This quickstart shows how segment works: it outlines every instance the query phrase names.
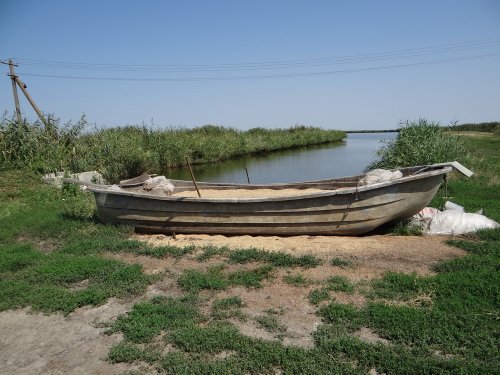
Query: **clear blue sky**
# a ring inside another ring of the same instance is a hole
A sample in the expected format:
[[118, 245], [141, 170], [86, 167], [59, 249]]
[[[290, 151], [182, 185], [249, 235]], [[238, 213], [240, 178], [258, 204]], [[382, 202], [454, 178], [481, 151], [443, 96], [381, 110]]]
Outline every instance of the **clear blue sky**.
[[[299, 124], [341, 129], [395, 128], [400, 120], [424, 118], [443, 123], [500, 121], [500, 0], [408, 1], [326, 1], [260, 0], [194, 1], [0, 0], [0, 59], [15, 58], [20, 64], [17, 72], [44, 113], [53, 113], [64, 121], [78, 119], [84, 112], [92, 123], [102, 126], [148, 123], [153, 120], [155, 124], [192, 127], [210, 123], [244, 129], [255, 127], [286, 127]], [[0, 110], [13, 114], [13, 100], [7, 66], [2, 64], [0, 82]], [[36, 118], [27, 102], [21, 97], [22, 112], [30, 119]], [[77, 79], [31, 76], [27, 74], [97, 78], [107, 79]]]

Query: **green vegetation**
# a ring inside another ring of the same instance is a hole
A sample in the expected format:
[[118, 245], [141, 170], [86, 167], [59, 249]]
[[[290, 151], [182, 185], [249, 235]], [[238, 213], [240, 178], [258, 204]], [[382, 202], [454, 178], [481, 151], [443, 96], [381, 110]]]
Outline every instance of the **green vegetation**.
[[307, 286], [311, 284], [312, 282], [300, 274], [296, 274], [298, 275], [286, 275], [283, 277], [283, 281], [288, 284], [299, 287]]
[[467, 155], [467, 149], [460, 138], [450, 132], [443, 132], [439, 124], [427, 121], [419, 118], [418, 122], [406, 122], [401, 125], [400, 130], [396, 139], [386, 142], [377, 152], [378, 159], [368, 166], [367, 170], [378, 168], [392, 169], [393, 168], [423, 165], [452, 161], [456, 160], [463, 163], [468, 160]]
[[422, 235], [422, 231], [423, 231], [422, 227], [413, 224], [408, 220], [404, 220], [406, 221], [400, 221], [395, 224], [391, 229], [391, 233], [395, 235], [404, 236], [415, 236]]
[[238, 296], [233, 296], [214, 300], [212, 304], [212, 310], [211, 317], [218, 320], [227, 319], [233, 317], [239, 318], [241, 320], [246, 320], [246, 318], [240, 309], [245, 306], [243, 300]]
[[309, 302], [314, 305], [318, 305], [320, 303], [329, 299], [330, 298], [329, 289], [327, 288], [319, 288], [311, 291], [309, 295]]
[[354, 265], [352, 261], [344, 259], [337, 257], [335, 257], [331, 259], [330, 264], [333, 266], [341, 268], [349, 268], [353, 266]]
[[282, 252], [273, 252], [252, 248], [242, 249], [234, 251], [229, 254], [229, 260], [234, 263], [245, 264], [251, 262], [266, 262], [276, 267], [302, 267], [309, 268], [318, 266], [321, 262], [318, 258], [312, 255], [295, 256]]
[[286, 331], [286, 326], [280, 323], [278, 319], [275, 315], [271, 314], [266, 314], [268, 315], [264, 315], [256, 317], [255, 320], [259, 325], [262, 328], [271, 333], [282, 333]]
[[309, 294], [309, 302], [314, 305], [317, 305], [324, 301], [330, 300], [330, 292], [332, 291], [336, 292], [353, 293], [354, 291], [354, 286], [349, 282], [347, 278], [340, 276], [332, 276], [322, 283], [322, 287], [312, 290]]
[[265, 265], [252, 270], [238, 270], [234, 272], [226, 274], [222, 272], [224, 267], [223, 265], [211, 267], [206, 272], [202, 272], [197, 270], [186, 270], [180, 278], [179, 281], [179, 285], [186, 291], [192, 293], [197, 293], [202, 290], [221, 290], [226, 289], [231, 285], [236, 285], [245, 286], [251, 288], [258, 288], [262, 287], [262, 281], [270, 277], [273, 267], [269, 265]]
[[140, 265], [128, 265], [122, 262], [94, 256], [102, 251], [134, 251], [145, 247], [144, 245], [125, 239], [131, 229], [101, 225], [87, 218], [68, 219], [64, 214], [67, 201], [62, 201], [68, 196], [66, 191], [59, 192], [48, 186], [42, 185], [36, 177], [26, 173], [2, 171], [0, 181], [0, 215], [2, 223], [0, 227], [0, 310], [25, 307], [48, 312], [60, 311], [66, 314], [81, 306], [102, 304], [110, 297], [125, 297], [143, 293], [152, 279], [143, 274]]
[[500, 122], [488, 122], [486, 123], [472, 124], [468, 123], [468, 124], [453, 125], [447, 128], [448, 129], [452, 131], [464, 131], [487, 132], [493, 132], [497, 134], [497, 136], [500, 129]]
[[344, 132], [303, 126], [295, 126], [288, 129], [270, 129], [256, 128], [245, 131], [219, 126], [207, 125], [195, 129], [175, 128], [161, 129], [143, 126], [130, 126], [115, 128], [105, 128], [89, 130], [84, 116], [78, 122], [61, 125], [57, 120], [51, 119], [46, 127], [38, 122], [18, 124], [13, 120], [3, 117], [0, 121], [0, 166], [19, 168], [27, 167], [38, 172], [53, 172], [62, 170], [74, 172], [97, 170], [102, 173], [105, 179], [111, 182], [136, 176], [144, 172], [166, 174], [169, 168], [185, 165], [186, 157], [195, 163], [215, 162], [250, 154], [268, 152], [284, 149], [339, 141], [346, 137]]
[[229, 248], [225, 247], [206, 246], [201, 250], [203, 250], [201, 254], [200, 254], [195, 258], [199, 261], [208, 261], [208, 260], [213, 258], [214, 257], [225, 255], [229, 252]]

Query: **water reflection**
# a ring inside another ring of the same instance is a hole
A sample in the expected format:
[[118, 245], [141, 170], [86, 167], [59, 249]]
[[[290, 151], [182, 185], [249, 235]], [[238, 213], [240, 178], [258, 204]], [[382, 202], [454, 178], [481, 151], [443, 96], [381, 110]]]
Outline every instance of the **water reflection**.
[[[368, 134], [349, 134], [345, 142], [313, 146], [297, 149], [280, 151], [263, 155], [256, 155], [209, 165], [193, 165], [193, 171], [197, 180], [201, 181], [220, 182], [247, 183], [245, 168], [247, 168], [251, 183], [268, 183], [291, 182], [322, 179], [352, 175], [361, 173], [368, 164], [374, 160], [376, 151], [380, 146], [383, 139], [393, 139], [397, 133], [372, 133]], [[189, 171], [185, 168], [171, 170], [168, 174], [169, 178], [176, 179], [190, 179]]]

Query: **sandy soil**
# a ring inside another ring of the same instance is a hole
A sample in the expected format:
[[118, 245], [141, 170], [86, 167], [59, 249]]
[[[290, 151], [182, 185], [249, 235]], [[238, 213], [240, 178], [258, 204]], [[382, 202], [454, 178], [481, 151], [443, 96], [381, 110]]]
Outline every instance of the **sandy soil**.
[[86, 308], [80, 309], [66, 317], [59, 314], [45, 315], [40, 313], [32, 314], [25, 310], [13, 310], [0, 313], [0, 373], [8, 374], [120, 374], [129, 369], [133, 369], [138, 367], [121, 364], [113, 365], [104, 360], [111, 346], [121, 341], [121, 335], [102, 335], [103, 329], [97, 327], [98, 321], [112, 319], [130, 309], [130, 304], [125, 304], [115, 299], [111, 299], [105, 305], [92, 309]]
[[[361, 237], [327, 236], [300, 236], [288, 237], [266, 236], [233, 236], [211, 235], [176, 235], [175, 239], [170, 236], [162, 235], [142, 235], [136, 234], [133, 239], [145, 241], [153, 245], [170, 245], [181, 246], [194, 245], [198, 247], [209, 246], [227, 246], [232, 249], [253, 247], [265, 249], [271, 251], [281, 251], [296, 255], [313, 254], [328, 261], [336, 256], [353, 262], [357, 265], [355, 273], [346, 269], [343, 275], [356, 280], [376, 277], [387, 271], [404, 272], [408, 273], [415, 272], [419, 274], [433, 274], [431, 269], [432, 265], [439, 261], [453, 258], [465, 254], [462, 250], [444, 245], [445, 238], [437, 236], [402, 236], [376, 235]], [[321, 274], [325, 273], [322, 267], [309, 270], [313, 273], [319, 269]]]
[[[170, 244], [180, 246], [195, 244], [200, 250], [179, 259], [168, 258], [160, 259], [123, 253], [105, 255], [130, 263], [141, 263], [146, 273], [161, 275], [160, 280], [149, 287], [146, 294], [134, 300], [111, 299], [105, 304], [96, 308], [81, 308], [66, 317], [59, 315], [30, 314], [25, 310], [8, 311], [0, 313], [0, 369], [2, 374], [119, 374], [129, 370], [138, 370], [142, 373], [154, 373], [153, 369], [140, 365], [110, 364], [104, 360], [111, 346], [121, 340], [120, 335], [107, 336], [103, 334], [102, 322], [112, 321], [119, 315], [129, 311], [135, 302], [158, 295], [177, 297], [183, 294], [176, 281], [186, 268], [204, 269], [222, 262], [221, 257], [202, 262], [197, 261], [196, 257], [205, 245], [226, 246], [233, 248], [246, 248], [250, 246], [295, 254], [314, 254], [324, 261], [323, 265], [315, 268], [276, 269], [273, 273], [273, 278], [264, 283], [263, 288], [257, 289], [234, 287], [223, 291], [202, 293], [202, 311], [209, 316], [213, 299], [239, 295], [245, 304], [241, 311], [248, 319], [244, 320], [235, 318], [231, 320], [243, 334], [268, 340], [280, 340], [284, 344], [305, 347], [313, 346], [312, 334], [321, 321], [315, 314], [316, 307], [311, 305], [308, 300], [309, 292], [318, 287], [318, 282], [334, 275], [345, 276], [356, 284], [381, 276], [386, 270], [427, 275], [432, 274], [432, 265], [439, 261], [463, 255], [464, 251], [446, 246], [442, 237], [398, 237], [383, 235], [360, 237], [319, 237], [302, 236], [285, 238], [244, 236], [234, 237], [199, 235], [177, 235], [175, 239], [162, 235], [134, 235], [134, 238], [156, 245]], [[270, 310], [277, 312], [276, 319], [287, 328], [284, 332], [276, 333], [267, 331], [257, 324], [256, 318], [268, 314]], [[330, 297], [340, 303], [351, 303], [361, 307], [365, 304], [365, 298], [359, 294], [332, 292]], [[283, 281], [284, 275], [302, 275], [312, 282], [307, 286], [292, 286]], [[376, 334], [364, 327], [354, 335], [369, 342], [384, 342]], [[335, 257], [351, 261], [352, 267], [342, 268], [330, 265], [330, 260]], [[226, 265], [224, 272], [231, 272], [238, 269], [255, 267], [259, 264], [243, 265]]]
[[[208, 189], [200, 189], [201, 198], [256, 198], [281, 197], [303, 195], [318, 193], [323, 193], [328, 190], [324, 190], [311, 188], [309, 189], [283, 189], [279, 190], [271, 189], [257, 189], [253, 190], [247, 189], [222, 190]], [[197, 192], [195, 191], [184, 191], [182, 192], [175, 192], [171, 195], [174, 197], [198, 197]]]

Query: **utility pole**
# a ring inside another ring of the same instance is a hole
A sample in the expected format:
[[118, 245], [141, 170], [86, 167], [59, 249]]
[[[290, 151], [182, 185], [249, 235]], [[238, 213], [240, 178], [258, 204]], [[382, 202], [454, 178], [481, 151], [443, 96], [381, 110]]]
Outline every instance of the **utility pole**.
[[2, 61], [3, 64], [5, 64], [9, 65], [9, 69], [10, 73], [9, 75], [11, 78], [13, 93], [15, 105], [15, 110], [17, 117], [18, 123], [21, 124], [22, 122], [22, 117], [20, 107], [18, 94], [17, 90], [16, 81], [17, 76], [15, 74], [14, 70], [14, 66], [18, 66], [19, 65], [13, 63], [12, 59], [9, 59], [8, 63], [6, 63]]
[[27, 86], [21, 81], [14, 71], [14, 66], [19, 66], [13, 63], [12, 59], [9, 59], [8, 64], [2, 61], [1, 63], [9, 65], [10, 75], [12, 81], [13, 93], [15, 103], [18, 122], [20, 125], [22, 122], [22, 118], [20, 108], [18, 95], [17, 90], [17, 85], [24, 94], [26, 98], [44, 125], [47, 127], [48, 123], [42, 113], [33, 100], [26, 89]]
[[47, 126], [47, 122], [42, 113], [36, 105], [26, 89], [26, 86], [16, 75], [15, 80], [22, 91], [42, 122], [45, 126]]

